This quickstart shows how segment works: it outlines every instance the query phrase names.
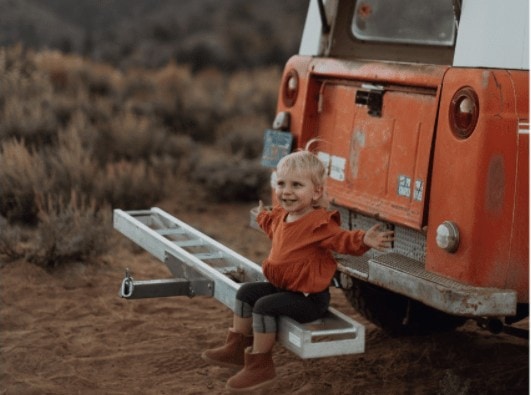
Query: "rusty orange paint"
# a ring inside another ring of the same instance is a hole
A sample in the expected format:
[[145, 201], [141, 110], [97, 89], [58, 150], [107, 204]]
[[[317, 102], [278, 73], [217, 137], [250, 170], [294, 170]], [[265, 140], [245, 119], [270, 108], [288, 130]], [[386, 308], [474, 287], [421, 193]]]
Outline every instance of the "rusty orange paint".
[[[518, 126], [527, 118], [528, 95], [526, 91], [515, 91], [515, 85], [524, 89], [528, 85], [524, 72], [513, 72], [514, 78], [506, 71], [450, 69], [445, 77], [441, 100], [435, 145], [428, 223], [426, 269], [466, 283], [483, 286], [516, 289], [520, 303], [528, 301], [529, 252], [528, 213], [528, 178], [529, 134], [523, 133]], [[476, 129], [469, 138], [462, 140], [453, 135], [449, 124], [448, 103], [455, 92], [464, 86], [471, 86], [478, 95], [481, 111]], [[458, 226], [461, 237], [459, 249], [454, 253], [448, 253], [438, 248], [435, 242], [436, 226], [446, 220], [452, 221]]]

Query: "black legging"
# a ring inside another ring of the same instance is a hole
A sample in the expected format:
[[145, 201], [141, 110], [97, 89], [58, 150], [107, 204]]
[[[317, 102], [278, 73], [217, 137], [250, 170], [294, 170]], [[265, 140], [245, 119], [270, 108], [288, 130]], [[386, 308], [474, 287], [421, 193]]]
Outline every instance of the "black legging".
[[276, 287], [267, 282], [244, 283], [237, 292], [235, 314], [243, 318], [253, 317], [253, 330], [262, 333], [266, 333], [277, 332], [277, 316], [287, 316], [301, 323], [305, 323], [313, 321], [323, 316], [329, 307], [330, 295], [328, 288], [321, 292], [310, 294], [307, 296], [300, 292], [287, 291]]

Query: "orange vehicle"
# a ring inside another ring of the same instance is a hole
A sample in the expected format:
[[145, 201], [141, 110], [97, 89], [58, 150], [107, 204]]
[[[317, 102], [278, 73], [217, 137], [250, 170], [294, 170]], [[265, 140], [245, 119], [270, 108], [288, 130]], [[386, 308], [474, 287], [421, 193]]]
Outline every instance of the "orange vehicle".
[[362, 257], [339, 256], [338, 282], [354, 307], [379, 326], [396, 333], [414, 333], [455, 328], [469, 318], [473, 318], [495, 333], [528, 315], [529, 287], [529, 143], [528, 0], [513, 0], [502, 4], [493, 0], [417, 0], [405, 2], [378, 0], [311, 0], [299, 54], [291, 58], [285, 66], [278, 99], [278, 111], [271, 130], [266, 133], [263, 163], [272, 168], [283, 152], [303, 147], [308, 140], [317, 138], [316, 151], [329, 170], [328, 192], [334, 209], [340, 210], [344, 227], [366, 229], [377, 222], [395, 230], [396, 239], [391, 252], [371, 252]]

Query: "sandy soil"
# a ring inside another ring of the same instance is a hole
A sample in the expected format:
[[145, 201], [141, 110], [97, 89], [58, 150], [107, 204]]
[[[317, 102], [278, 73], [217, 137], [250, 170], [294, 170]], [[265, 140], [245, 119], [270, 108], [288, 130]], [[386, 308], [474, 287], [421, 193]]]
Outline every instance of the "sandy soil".
[[[189, 298], [184, 297], [127, 301], [118, 297], [118, 290], [126, 267], [130, 268], [136, 279], [153, 279], [170, 277], [165, 266], [147, 254], [131, 247], [131, 243], [122, 238], [121, 246], [111, 255], [92, 265], [77, 263], [51, 273], [22, 260], [1, 265], [1, 341], [0, 394], [223, 394], [225, 382], [234, 372], [227, 369], [208, 366], [198, 357], [202, 351], [223, 341], [231, 319], [231, 312], [215, 300], [203, 297]], [[367, 324], [367, 341], [365, 354], [320, 359], [302, 360], [277, 344], [273, 353], [279, 379], [268, 393], [287, 394], [527, 394], [529, 372], [528, 341], [505, 335], [493, 335], [480, 329], [472, 321], [454, 333], [420, 337], [392, 338], [367, 322], [351, 309], [339, 290], [333, 290], [333, 306]], [[265, 236], [248, 228], [248, 211], [252, 205], [207, 204], [167, 202], [159, 205], [170, 213], [194, 225], [212, 237], [227, 244], [242, 254], [258, 262], [266, 255], [269, 243]]]

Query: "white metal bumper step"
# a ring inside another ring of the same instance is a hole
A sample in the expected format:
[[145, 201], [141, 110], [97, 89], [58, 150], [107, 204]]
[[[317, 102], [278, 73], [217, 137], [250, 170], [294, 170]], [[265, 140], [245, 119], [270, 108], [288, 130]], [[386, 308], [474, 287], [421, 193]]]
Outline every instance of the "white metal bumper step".
[[[114, 228], [166, 264], [174, 278], [167, 280], [136, 281], [126, 275], [122, 283], [121, 296], [129, 299], [151, 297], [185, 295], [189, 296], [200, 295], [212, 296], [234, 311], [235, 295], [242, 283], [247, 282], [265, 281], [260, 266], [160, 209], [153, 207], [149, 210], [131, 211], [126, 212], [118, 209], [114, 211]], [[302, 324], [286, 317], [279, 317], [279, 342], [303, 359], [360, 353], [365, 351], [365, 329], [363, 325], [331, 307], [322, 319], [306, 324]]]

